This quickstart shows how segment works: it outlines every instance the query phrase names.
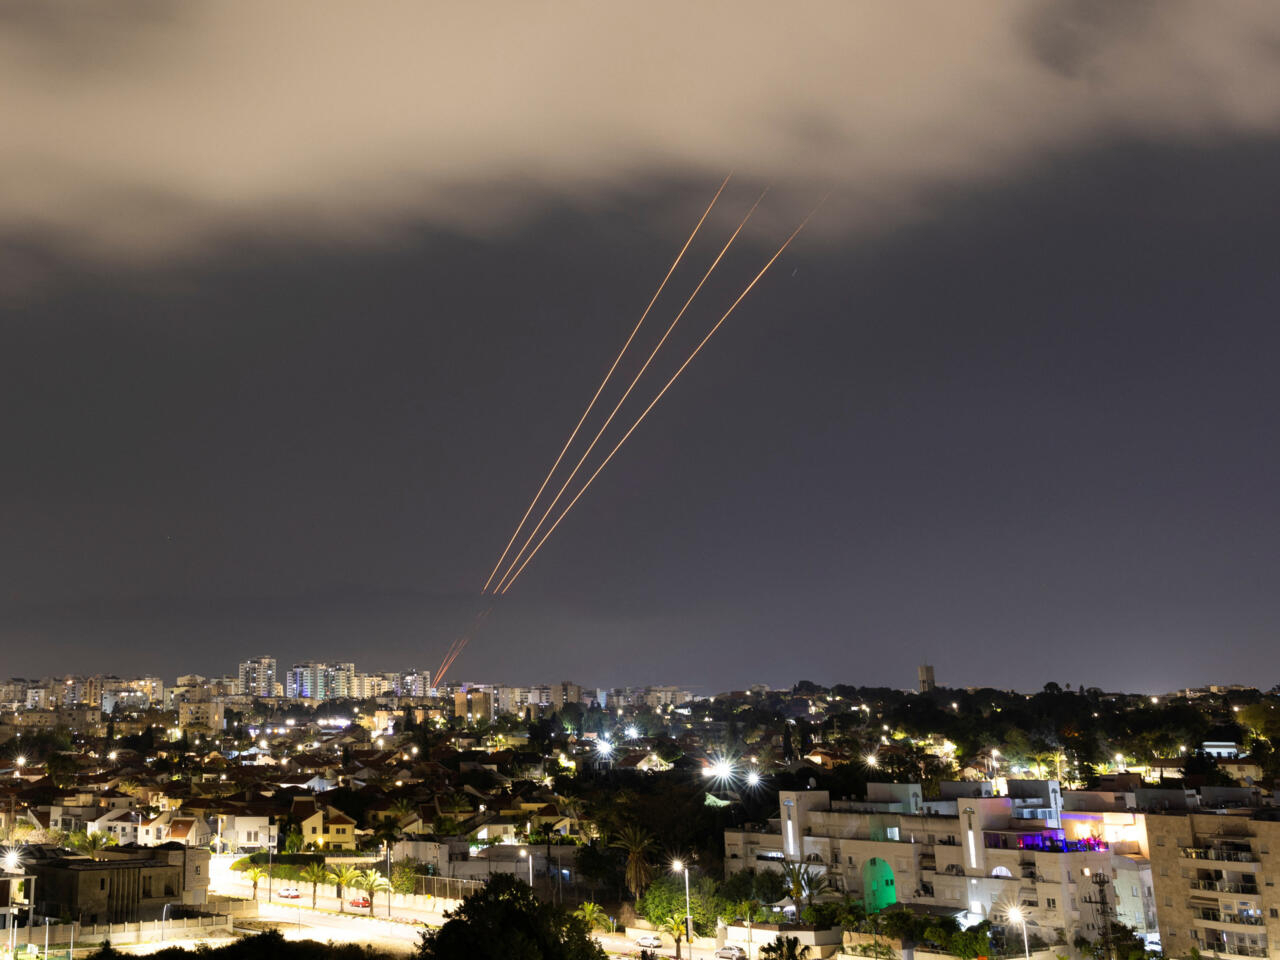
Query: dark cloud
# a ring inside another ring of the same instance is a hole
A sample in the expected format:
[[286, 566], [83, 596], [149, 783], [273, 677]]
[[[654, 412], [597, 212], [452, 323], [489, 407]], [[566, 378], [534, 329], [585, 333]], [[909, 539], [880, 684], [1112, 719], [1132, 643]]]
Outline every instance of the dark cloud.
[[0, 146], [0, 232], [44, 235], [65, 248], [117, 260], [164, 258], [249, 234], [288, 242], [325, 236], [347, 242], [379, 241], [423, 220], [478, 234], [503, 229], [549, 202], [592, 202], [653, 177], [715, 176], [732, 167], [755, 179], [856, 191], [857, 214], [820, 225], [836, 233], [901, 220], [931, 186], [1009, 174], [1056, 151], [1116, 135], [1188, 138], [1274, 130], [1280, 115], [1280, 15], [1272, 2], [1237, 0], [1214, 4], [1007, 0], [978, 6], [742, 3], [532, 6], [522, 3], [450, 6], [308, 3], [191, 2], [179, 8], [135, 0], [128, 3], [8, 3], [0, 35], [0, 88], [11, 123]]

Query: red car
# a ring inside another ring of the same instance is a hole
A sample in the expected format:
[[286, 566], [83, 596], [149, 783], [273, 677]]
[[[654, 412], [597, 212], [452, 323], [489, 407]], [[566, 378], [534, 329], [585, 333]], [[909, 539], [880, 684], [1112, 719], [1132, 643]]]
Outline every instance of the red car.
[[349, 905], [358, 908], [370, 908], [370, 899], [366, 896], [353, 898], [349, 901]]

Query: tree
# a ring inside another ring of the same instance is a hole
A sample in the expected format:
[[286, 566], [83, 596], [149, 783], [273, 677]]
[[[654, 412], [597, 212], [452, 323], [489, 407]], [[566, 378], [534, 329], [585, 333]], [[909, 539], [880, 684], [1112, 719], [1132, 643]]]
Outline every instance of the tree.
[[443, 927], [423, 936], [416, 952], [416, 960], [451, 960], [464, 956], [471, 960], [512, 960], [516, 958], [538, 958], [542, 960], [606, 960], [604, 950], [591, 937], [585, 921], [569, 914], [562, 908], [539, 901], [528, 886], [511, 875], [503, 874], [494, 877], [479, 891], [467, 897], [457, 909], [448, 913]]
[[355, 886], [368, 894], [370, 916], [374, 916], [374, 903], [375, 895], [379, 892], [391, 890], [391, 885], [387, 878], [375, 869], [369, 869], [358, 874]]
[[360, 875], [359, 871], [347, 864], [330, 869], [329, 876], [332, 882], [336, 887], [339, 900], [340, 912], [345, 913], [345, 904], [344, 891], [357, 885]]
[[118, 842], [117, 838], [106, 833], [97, 831], [89, 832], [77, 831], [69, 835], [68, 842], [74, 848], [92, 857], [105, 848], [116, 846]]
[[244, 873], [246, 879], [252, 883], [252, 898], [256, 901], [258, 892], [258, 886], [260, 882], [268, 877], [267, 871], [263, 868], [259, 866], [250, 866]]
[[761, 946], [759, 956], [768, 960], [806, 960], [810, 952], [810, 947], [799, 943], [798, 937], [786, 936], [779, 934], [772, 943]]
[[317, 889], [319, 884], [328, 882], [331, 876], [322, 863], [312, 863], [305, 866], [300, 872], [299, 877], [302, 882], [310, 883], [312, 887], [312, 908], [316, 908], [317, 896]]
[[667, 934], [673, 938], [675, 946], [675, 960], [681, 960], [681, 941], [686, 931], [686, 917], [682, 915], [671, 915], [658, 922], [657, 927], [658, 932]]
[[294, 827], [288, 831], [285, 837], [284, 850], [285, 854], [295, 854], [301, 852], [305, 844], [303, 836], [300, 829]]
[[607, 916], [605, 910], [597, 903], [586, 901], [572, 914], [586, 923], [589, 930], [603, 929], [607, 922]]
[[415, 803], [410, 799], [406, 797], [401, 797], [394, 801], [391, 805], [388, 810], [389, 815], [394, 818], [397, 824], [407, 816], [415, 812], [417, 808]]
[[790, 896], [798, 904], [802, 899], [812, 908], [815, 898], [828, 890], [831, 884], [825, 874], [808, 865], [799, 863], [787, 863], [783, 866], [782, 875]]
[[634, 898], [639, 899], [652, 878], [653, 869], [647, 858], [654, 845], [653, 836], [635, 825], [628, 825], [618, 832], [611, 845], [623, 850], [626, 854], [625, 881]]

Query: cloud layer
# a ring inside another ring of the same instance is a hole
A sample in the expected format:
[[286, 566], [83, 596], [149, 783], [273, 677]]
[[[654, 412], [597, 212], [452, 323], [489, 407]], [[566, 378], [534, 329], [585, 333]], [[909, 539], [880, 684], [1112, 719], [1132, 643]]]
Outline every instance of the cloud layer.
[[824, 2], [586, 3], [294, 3], [19, 0], [0, 9], [0, 99], [7, 122], [0, 144], [0, 231], [96, 255], [147, 260], [234, 235], [376, 239], [398, 225], [425, 221], [488, 230], [552, 193], [590, 199], [655, 178], [715, 177], [731, 166], [754, 178], [853, 190], [863, 202], [843, 208], [861, 218], [903, 210], [930, 184], [1001, 175], [1046, 153], [1113, 136], [1193, 138], [1275, 132], [1280, 126], [1280, 7], [1271, 0], [1117, 3], [1106, 0], [990, 0], [981, 4]]

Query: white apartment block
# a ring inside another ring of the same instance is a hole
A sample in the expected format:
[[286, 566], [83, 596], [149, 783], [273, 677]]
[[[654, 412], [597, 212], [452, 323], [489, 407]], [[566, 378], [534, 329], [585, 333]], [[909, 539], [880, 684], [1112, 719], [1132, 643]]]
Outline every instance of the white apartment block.
[[277, 683], [277, 661], [273, 657], [262, 656], [239, 663], [238, 673], [237, 694], [263, 698], [274, 696]]
[[1132, 814], [1116, 813], [1110, 825], [1103, 814], [1063, 812], [1058, 783], [1044, 780], [1021, 786], [1017, 797], [993, 797], [990, 783], [944, 784], [941, 799], [925, 800], [919, 784], [870, 784], [864, 801], [834, 801], [826, 791], [781, 791], [779, 815], [762, 828], [725, 831], [726, 872], [749, 868], [781, 870], [786, 863], [803, 863], [825, 874], [835, 890], [862, 898], [869, 911], [906, 901], [953, 912], [965, 922], [1006, 923], [1009, 909], [1017, 906], [1027, 918], [1028, 930], [1047, 942], [1072, 941], [1077, 934], [1096, 940], [1102, 929], [1097, 881], [1102, 877], [1113, 915], [1118, 891], [1127, 895], [1121, 920], [1155, 920], [1149, 869], [1136, 835], [1142, 830]]

